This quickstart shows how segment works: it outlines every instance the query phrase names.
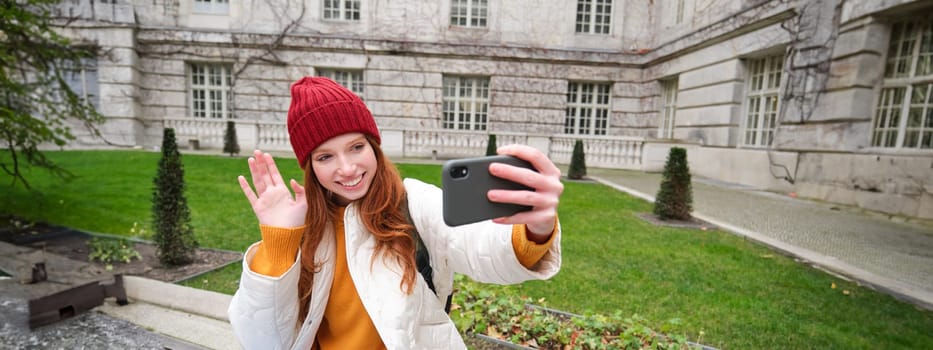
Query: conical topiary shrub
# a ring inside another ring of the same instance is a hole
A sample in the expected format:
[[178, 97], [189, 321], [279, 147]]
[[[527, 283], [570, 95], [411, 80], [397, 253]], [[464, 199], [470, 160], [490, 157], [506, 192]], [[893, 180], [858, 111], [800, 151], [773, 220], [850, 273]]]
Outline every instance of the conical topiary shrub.
[[193, 259], [193, 254], [198, 244], [195, 239], [193, 229], [190, 224], [190, 213], [184, 193], [185, 182], [182, 160], [177, 147], [174, 130], [167, 127], [164, 131], [162, 146], [162, 156], [159, 162], [158, 171], [154, 181], [155, 187], [153, 191], [152, 207], [154, 231], [154, 240], [157, 247], [159, 259], [162, 264], [168, 266], [177, 266], [190, 263]]
[[654, 215], [663, 220], [673, 219], [678, 220], [688, 220], [691, 218], [692, 204], [692, 195], [691, 178], [687, 161], [686, 149], [678, 147], [673, 147], [670, 150], [663, 172], [660, 188], [657, 194], [653, 211]]
[[568, 173], [568, 178], [576, 180], [583, 179], [587, 172], [586, 167], [585, 158], [582, 140], [576, 140], [573, 151]]
[[486, 151], [486, 156], [498, 155], [497, 154], [497, 142], [496, 135], [492, 134], [489, 134], [489, 136]]
[[235, 125], [234, 121], [228, 121], [224, 136], [224, 145], [223, 152], [229, 154], [231, 157], [237, 154], [239, 154], [240, 150], [238, 143]]

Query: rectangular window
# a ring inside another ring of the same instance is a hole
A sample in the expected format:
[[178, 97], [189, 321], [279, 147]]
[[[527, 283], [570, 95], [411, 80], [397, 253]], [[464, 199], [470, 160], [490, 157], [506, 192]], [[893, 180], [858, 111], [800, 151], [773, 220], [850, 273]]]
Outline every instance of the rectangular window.
[[450, 22], [452, 26], [473, 27], [486, 27], [487, 23], [487, 0], [451, 0], [450, 18]]
[[323, 18], [326, 19], [352, 21], [360, 21], [360, 0], [323, 0]]
[[610, 107], [610, 96], [611, 84], [584, 83], [580, 82], [571, 82], [568, 86], [564, 133], [582, 135], [606, 135], [608, 131], [608, 118]]
[[329, 78], [353, 92], [362, 98], [364, 90], [363, 79], [363, 75], [362, 71], [352, 70], [324, 69], [318, 69], [318, 75]]
[[742, 145], [756, 147], [767, 147], [771, 145], [776, 127], [779, 102], [779, 96], [783, 70], [783, 55], [777, 55], [758, 59], [752, 59], [747, 62], [749, 75], [747, 81], [746, 111], [744, 120]]
[[660, 117], [658, 134], [658, 138], [667, 139], [672, 139], [673, 137], [674, 123], [676, 111], [676, 107], [678, 84], [678, 79], [673, 79], [661, 82], [662, 92], [662, 106], [660, 112]]
[[92, 59], [82, 59], [79, 63], [75, 64], [69, 63], [64, 65], [62, 72], [62, 77], [67, 85], [85, 105], [91, 104], [96, 110], [99, 106], [99, 95], [97, 65], [97, 58]]
[[446, 129], [465, 130], [486, 130], [489, 98], [489, 77], [473, 77], [443, 76], [443, 99], [442, 104], [443, 114], [442, 127]]
[[576, 23], [576, 33], [609, 34], [610, 30], [612, 7], [612, 0], [577, 0]]
[[199, 14], [204, 14], [227, 15], [229, 12], [229, 0], [194, 0], [194, 13]]
[[190, 80], [191, 112], [192, 117], [201, 118], [225, 119], [230, 118], [229, 107], [229, 99], [232, 97], [230, 88], [231, 84], [230, 66], [221, 64], [201, 64], [191, 63], [189, 67]]
[[892, 28], [885, 69], [883, 86], [876, 110], [872, 136], [872, 146], [890, 148], [933, 149], [933, 98], [930, 93], [933, 89], [933, 20], [923, 22], [906, 22], [894, 24]]

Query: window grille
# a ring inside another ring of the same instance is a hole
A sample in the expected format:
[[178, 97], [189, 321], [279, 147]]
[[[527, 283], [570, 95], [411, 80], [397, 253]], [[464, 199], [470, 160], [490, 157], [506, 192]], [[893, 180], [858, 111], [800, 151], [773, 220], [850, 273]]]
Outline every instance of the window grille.
[[933, 21], [922, 22], [901, 22], [893, 25], [888, 50], [883, 85], [875, 113], [871, 144], [876, 147], [893, 148], [933, 149], [933, 97], [930, 92], [933, 88]]
[[323, 0], [323, 18], [337, 20], [356, 21], [360, 20], [360, 0]]
[[231, 80], [230, 66], [221, 64], [204, 64], [193, 63], [189, 64], [191, 106], [190, 106], [192, 116], [198, 118], [226, 119], [230, 117], [229, 108], [229, 104]]
[[609, 34], [611, 22], [612, 4], [612, 0], [577, 0], [576, 25], [576, 33]]
[[673, 135], [676, 107], [678, 84], [678, 80], [674, 79], [673, 80], [663, 81], [661, 82], [662, 88], [662, 107], [660, 113], [660, 118], [658, 134], [658, 138], [667, 139], [672, 139]]
[[747, 81], [746, 111], [744, 120], [742, 145], [752, 147], [767, 147], [771, 145], [776, 127], [779, 104], [779, 96], [783, 70], [783, 55], [775, 55], [759, 59], [752, 59], [747, 62], [749, 75]]
[[194, 0], [194, 13], [202, 14], [206, 14], [225, 15], [229, 14], [229, 0]]
[[69, 63], [62, 66], [62, 77], [68, 86], [85, 105], [93, 105], [95, 109], [99, 107], [99, 90], [98, 83], [97, 62], [96, 58], [91, 59], [87, 58], [82, 60], [76, 65]]
[[608, 131], [609, 100], [610, 96], [611, 84], [572, 82], [568, 84], [567, 105], [564, 130], [564, 134], [593, 135], [606, 135]]
[[443, 99], [442, 104], [443, 114], [442, 127], [446, 129], [465, 130], [486, 130], [487, 126], [489, 86], [489, 78], [484, 77], [443, 76]]
[[465, 27], [487, 27], [487, 15], [488, 7], [487, 0], [451, 0], [450, 20], [451, 25]]
[[364, 90], [363, 77], [362, 71], [354, 70], [324, 69], [318, 69], [318, 75], [329, 78], [348, 89], [362, 98]]

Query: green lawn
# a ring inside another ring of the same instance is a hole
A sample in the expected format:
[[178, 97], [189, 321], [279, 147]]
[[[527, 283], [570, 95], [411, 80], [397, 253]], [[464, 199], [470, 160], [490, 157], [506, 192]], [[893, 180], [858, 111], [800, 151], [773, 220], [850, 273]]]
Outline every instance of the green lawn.
[[[499, 288], [546, 300], [547, 306], [577, 313], [610, 313], [616, 311], [644, 316], [657, 327], [671, 319], [681, 320], [676, 332], [686, 333], [690, 339], [722, 349], [821, 348], [856, 349], [933, 349], [933, 312], [923, 311], [883, 294], [834, 278], [727, 232], [658, 228], [637, 218], [635, 214], [650, 211], [651, 204], [597, 184], [567, 183], [560, 209], [563, 237], [563, 270], [555, 279]], [[139, 151], [77, 151], [47, 153], [51, 158], [79, 176], [67, 184], [51, 177], [44, 170], [33, 170], [28, 176], [37, 193], [10, 186], [10, 176], [0, 173], [0, 214], [13, 214], [97, 232], [127, 235], [135, 222], [150, 225], [150, 200], [159, 154]], [[249, 173], [244, 159], [218, 156], [185, 155], [187, 195], [198, 240], [206, 247], [241, 251], [258, 239], [256, 221], [234, 178]], [[231, 293], [235, 290], [241, 266], [237, 264], [184, 283], [197, 287]], [[431, 183], [439, 184], [439, 165], [398, 165], [404, 176], [420, 178]], [[302, 178], [294, 161], [285, 157], [278, 162], [286, 177]]]

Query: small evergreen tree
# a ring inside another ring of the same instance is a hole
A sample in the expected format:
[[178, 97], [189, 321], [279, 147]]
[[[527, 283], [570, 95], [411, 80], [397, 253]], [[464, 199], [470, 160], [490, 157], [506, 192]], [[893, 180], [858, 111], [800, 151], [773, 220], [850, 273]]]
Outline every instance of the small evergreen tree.
[[162, 146], [162, 153], [154, 183], [152, 212], [155, 229], [154, 240], [157, 246], [158, 254], [161, 264], [168, 266], [177, 266], [189, 263], [193, 260], [193, 253], [198, 244], [195, 239], [192, 226], [190, 224], [190, 213], [184, 193], [184, 173], [182, 161], [176, 142], [174, 130], [167, 127], [164, 131]]
[[498, 155], [497, 154], [497, 144], [496, 135], [492, 134], [489, 134], [489, 136], [486, 151], [486, 156]]
[[582, 140], [576, 140], [574, 146], [571, 161], [568, 172], [567, 178], [577, 180], [581, 179], [587, 174], [583, 144]]
[[228, 154], [232, 157], [240, 152], [240, 147], [239, 147], [236, 133], [235, 124], [233, 121], [228, 121], [226, 129], [224, 136], [224, 145], [223, 152]]
[[679, 220], [687, 220], [691, 218], [692, 204], [692, 196], [691, 177], [688, 166], [687, 160], [686, 149], [678, 147], [674, 147], [670, 149], [663, 173], [661, 185], [656, 197], [653, 213], [662, 220], [672, 219]]

